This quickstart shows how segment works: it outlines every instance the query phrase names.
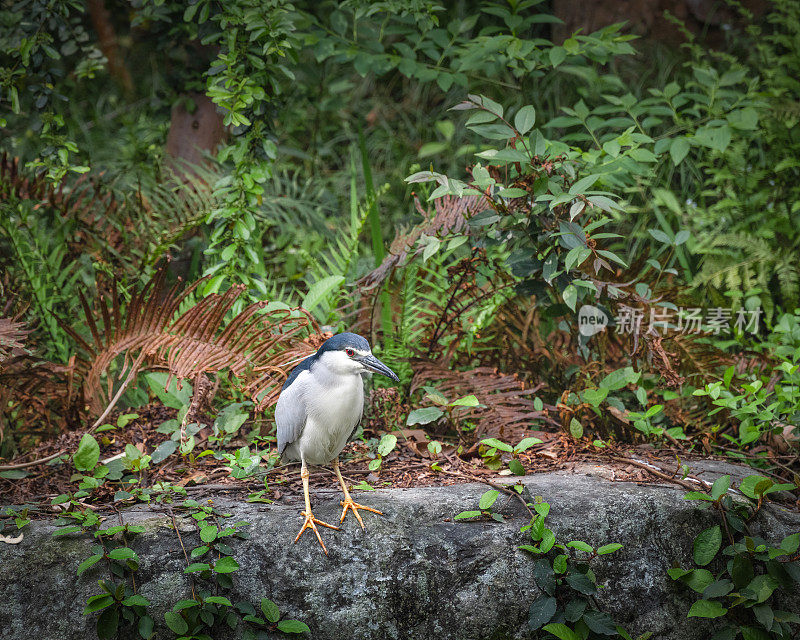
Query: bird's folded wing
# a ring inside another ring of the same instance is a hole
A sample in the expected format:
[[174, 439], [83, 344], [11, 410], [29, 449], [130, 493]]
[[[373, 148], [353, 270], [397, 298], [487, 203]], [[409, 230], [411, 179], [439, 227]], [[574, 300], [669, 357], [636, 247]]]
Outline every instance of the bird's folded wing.
[[[305, 399], [301, 391], [301, 385], [293, 384], [283, 389], [276, 406], [275, 417], [277, 428], [278, 450], [282, 456], [285, 447], [299, 439], [307, 419], [307, 412]], [[305, 371], [302, 375], [308, 375]]]

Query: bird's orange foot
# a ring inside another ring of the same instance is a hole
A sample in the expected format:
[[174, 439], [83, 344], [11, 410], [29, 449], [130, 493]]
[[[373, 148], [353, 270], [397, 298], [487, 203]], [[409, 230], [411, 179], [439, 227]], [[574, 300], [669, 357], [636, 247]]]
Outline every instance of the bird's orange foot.
[[355, 503], [349, 495], [340, 503], [344, 508], [340, 520], [340, 525], [344, 520], [349, 508], [350, 508], [361, 526], [362, 530], [365, 530], [365, 526], [358, 510], [361, 509], [380, 515], [384, 515], [381, 511]]
[[294, 543], [297, 543], [303, 533], [307, 528], [311, 528], [316, 535], [318, 541], [327, 556], [327, 550], [316, 526], [316, 524], [336, 530], [340, 530], [340, 528], [317, 519], [313, 515], [313, 513], [304, 511], [300, 513], [306, 518], [300, 531], [295, 538]]

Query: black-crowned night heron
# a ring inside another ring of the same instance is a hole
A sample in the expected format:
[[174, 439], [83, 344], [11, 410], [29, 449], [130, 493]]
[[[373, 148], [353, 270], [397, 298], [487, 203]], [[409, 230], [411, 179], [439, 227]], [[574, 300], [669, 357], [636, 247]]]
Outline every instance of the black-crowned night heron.
[[302, 361], [291, 373], [282, 388], [275, 411], [279, 452], [283, 460], [300, 460], [305, 504], [304, 523], [294, 542], [296, 543], [307, 528], [313, 529], [323, 550], [328, 554], [316, 525], [338, 530], [336, 526], [320, 521], [313, 516], [310, 501], [308, 464], [321, 465], [332, 464], [344, 494], [343, 507], [340, 524], [344, 521], [348, 508], [352, 510], [363, 530], [365, 525], [357, 510], [361, 509], [382, 515], [378, 510], [363, 506], [353, 501], [339, 469], [338, 456], [352, 435], [362, 417], [364, 401], [363, 375], [379, 373], [399, 382], [398, 376], [373, 355], [366, 339], [354, 333], [341, 333], [326, 340], [315, 354]]

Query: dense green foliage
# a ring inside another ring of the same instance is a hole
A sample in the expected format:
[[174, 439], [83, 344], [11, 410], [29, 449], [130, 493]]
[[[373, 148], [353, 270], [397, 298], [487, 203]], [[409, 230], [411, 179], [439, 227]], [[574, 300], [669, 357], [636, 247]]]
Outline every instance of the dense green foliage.
[[[148, 500], [165, 488], [144, 486], [148, 470], [179, 457], [188, 470], [212, 456], [240, 480], [276, 464], [265, 377], [279, 379], [294, 362], [253, 361], [248, 332], [283, 332], [278, 316], [290, 318], [297, 332], [292, 358], [301, 358], [324, 330], [357, 329], [402, 378], [396, 396], [372, 382], [376, 416], [364, 443], [370, 471], [380, 473], [400, 441], [390, 430], [402, 425], [423, 429], [421, 455], [437, 474], [445, 457], [471, 451], [485, 468], [521, 475], [525, 451], [542, 442], [522, 431], [556, 428], [593, 453], [632, 443], [669, 444], [678, 454], [716, 450], [797, 485], [800, 402], [800, 266], [800, 7], [793, 0], [776, 0], [759, 20], [731, 1], [737, 17], [721, 47], [713, 49], [679, 23], [685, 42], [677, 51], [638, 41], [619, 24], [553, 41], [550, 27], [559, 21], [538, 0], [492, 0], [438, 4], [430, 0], [287, 2], [279, 0], [107, 1], [107, 13], [75, 0], [28, 0], [0, 4], [0, 401], [0, 457], [14, 458], [60, 430], [84, 433], [73, 455], [56, 460], [75, 469], [80, 499], [110, 488], [115, 501]], [[567, 612], [563, 584], [595, 589], [589, 563], [566, 555], [537, 559], [546, 592], [536, 612], [557, 638], [621, 632], [584, 597]], [[748, 584], [732, 605], [722, 566], [697, 610], [724, 615], [761, 637], [787, 638], [793, 617], [780, 618]], [[122, 328], [152, 328], [145, 295], [168, 297], [159, 277], [192, 283], [173, 311], [192, 320], [170, 326], [152, 349], [116, 343]], [[167, 439], [149, 453], [128, 443], [122, 457], [105, 465], [100, 454], [152, 398], [179, 413], [156, 428]], [[772, 566], [780, 551], [797, 552], [793, 540], [768, 548], [743, 528], [734, 527], [723, 553]], [[103, 627], [145, 619], [133, 594], [103, 586]], [[225, 603], [204, 599], [166, 619], [172, 631], [201, 628]], [[182, 351], [162, 346], [180, 331], [206, 348], [207, 367], [182, 366]], [[193, 143], [180, 115], [195, 119], [204, 151], [188, 167], [179, 143]], [[544, 518], [542, 502], [531, 524], [531, 553], [546, 556]], [[714, 506], [744, 520], [714, 489]], [[209, 398], [201, 393], [207, 372], [215, 381]], [[9, 468], [0, 477], [21, 480], [27, 472]], [[196, 436], [207, 423], [213, 434], [201, 443]], [[471, 515], [495, 515], [489, 503]], [[131, 558], [113, 558], [124, 574]], [[586, 317], [604, 326], [585, 332]], [[692, 585], [692, 571], [673, 576]]]

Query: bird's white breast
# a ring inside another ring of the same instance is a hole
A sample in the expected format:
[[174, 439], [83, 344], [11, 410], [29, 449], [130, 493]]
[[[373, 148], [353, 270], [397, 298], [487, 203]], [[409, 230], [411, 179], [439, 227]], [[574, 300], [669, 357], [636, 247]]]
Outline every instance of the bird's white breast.
[[364, 400], [363, 382], [360, 375], [329, 376], [311, 376], [306, 392], [307, 421], [296, 447], [301, 456], [310, 464], [328, 464], [338, 456], [361, 418]]

